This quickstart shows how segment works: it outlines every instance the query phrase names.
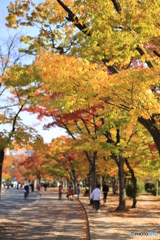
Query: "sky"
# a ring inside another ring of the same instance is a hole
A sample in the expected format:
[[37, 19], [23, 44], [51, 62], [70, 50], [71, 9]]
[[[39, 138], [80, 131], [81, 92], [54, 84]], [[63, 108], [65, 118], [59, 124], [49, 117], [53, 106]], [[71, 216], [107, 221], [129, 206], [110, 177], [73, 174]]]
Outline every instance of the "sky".
[[[44, 142], [48, 142], [47, 143], [51, 142], [52, 138], [54, 138], [58, 137], [62, 135], [66, 135], [66, 133], [63, 129], [56, 127], [53, 128], [49, 130], [43, 130], [43, 124], [48, 123], [46, 122], [42, 122], [37, 120], [37, 118], [36, 114], [30, 114], [26, 112], [22, 112], [19, 116], [21, 117], [25, 125], [26, 124], [28, 126], [34, 127], [44, 139]], [[8, 29], [5, 25], [5, 17], [7, 14], [7, 7], [11, 1], [12, 0], [0, 0], [0, 41], [6, 39], [10, 36], [14, 35], [17, 32], [15, 31], [19, 32], [20, 30], [18, 30]], [[23, 58], [23, 63], [27, 63], [27, 64], [33, 60], [26, 58], [24, 60]], [[34, 28], [30, 29], [29, 30], [30, 34], [35, 33], [36, 33], [37, 29], [32, 29]], [[21, 28], [21, 33], [23, 34], [27, 34], [27, 30], [23, 28], [22, 30]], [[36, 3], [40, 3], [42, 1], [40, 0], [35, 0]], [[3, 127], [4, 129], [4, 125], [0, 127], [0, 129], [1, 131]], [[9, 128], [6, 130], [9, 130], [10, 127], [6, 127]], [[13, 0], [13, 4], [14, 2], [14, 0]]]

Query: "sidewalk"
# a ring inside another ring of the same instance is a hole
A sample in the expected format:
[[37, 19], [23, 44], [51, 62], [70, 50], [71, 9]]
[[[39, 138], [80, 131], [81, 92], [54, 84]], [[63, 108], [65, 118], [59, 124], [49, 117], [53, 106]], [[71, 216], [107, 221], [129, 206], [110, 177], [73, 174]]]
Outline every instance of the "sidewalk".
[[[86, 215], [82, 206], [78, 201], [68, 201], [64, 195], [61, 200], [58, 200], [58, 194], [53, 192], [42, 192], [42, 197], [29, 205], [25, 205], [29, 199], [23, 200], [24, 204], [22, 208], [12, 212], [10, 208], [5, 208], [7, 209], [6, 216], [3, 211], [3, 218], [0, 218], [0, 240], [16, 240], [20, 239], [31, 240], [37, 239], [42, 240], [64, 240], [88, 240]], [[0, 208], [0, 217], [1, 215], [2, 210]]]
[[[102, 204], [100, 207], [100, 212], [97, 213], [93, 207], [94, 206], [89, 206], [89, 197], [80, 196], [80, 200], [85, 206], [90, 217], [92, 226], [92, 230], [94, 235], [94, 240], [108, 240], [106, 239], [112, 240], [116, 239], [120, 240], [125, 239], [136, 239], [140, 240], [145, 239], [149, 240], [160, 239], [160, 201], [158, 201], [156, 197], [149, 195], [142, 195], [137, 198], [138, 202], [137, 203], [137, 208], [133, 209], [131, 208], [132, 204], [132, 200], [127, 199], [126, 203], [128, 208], [128, 210], [124, 212], [115, 212], [115, 210], [118, 205], [118, 196], [115, 196], [109, 192], [108, 198], [107, 199], [107, 203], [104, 205], [102, 200]], [[131, 231], [136, 232], [157, 232], [158, 236], [151, 237], [147, 236], [140, 237], [142, 236], [131, 237]]]

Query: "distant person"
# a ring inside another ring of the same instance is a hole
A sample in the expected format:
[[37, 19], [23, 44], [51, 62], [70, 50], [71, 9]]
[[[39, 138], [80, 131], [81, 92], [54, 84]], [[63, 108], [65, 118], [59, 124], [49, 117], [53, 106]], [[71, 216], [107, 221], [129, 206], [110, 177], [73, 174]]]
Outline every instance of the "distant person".
[[17, 193], [19, 190], [19, 183], [17, 181]]
[[29, 193], [29, 187], [27, 183], [24, 187], [24, 199], [26, 199], [28, 197]]
[[37, 191], [40, 198], [41, 196], [40, 189], [40, 185], [41, 184], [37, 183]]
[[73, 187], [71, 182], [68, 189], [68, 199], [72, 200], [73, 202]]
[[89, 196], [89, 189], [86, 187], [85, 191], [84, 196]]
[[103, 187], [104, 201], [105, 204], [106, 202], [107, 196], [109, 191], [109, 187], [107, 183], [108, 182], [104, 182]]
[[100, 184], [97, 184], [96, 188], [92, 191], [92, 193], [90, 197], [90, 199], [93, 199], [93, 202], [95, 206], [96, 211], [99, 212], [99, 206], [101, 198]]
[[77, 197], [79, 200], [80, 190], [80, 186], [81, 185], [77, 184]]
[[11, 189], [13, 189], [13, 183], [11, 183]]
[[10, 184], [8, 182], [7, 187], [7, 191], [8, 193], [9, 189]]
[[47, 184], [45, 182], [44, 187], [45, 192], [47, 189]]
[[59, 188], [59, 200], [61, 200], [63, 189], [62, 190], [62, 185], [60, 185]]
[[31, 192], [34, 192], [34, 184], [32, 183], [30, 184], [31, 190]]

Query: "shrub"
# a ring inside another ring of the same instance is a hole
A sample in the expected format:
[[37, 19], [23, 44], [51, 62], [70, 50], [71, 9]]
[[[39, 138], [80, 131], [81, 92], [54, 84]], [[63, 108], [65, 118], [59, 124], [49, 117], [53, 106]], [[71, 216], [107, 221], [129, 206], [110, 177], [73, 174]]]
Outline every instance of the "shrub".
[[[152, 195], [156, 196], [156, 188], [154, 188], [151, 192]], [[158, 195], [160, 195], [160, 187], [158, 187]]]
[[145, 188], [146, 192], [151, 193], [156, 190], [156, 184], [152, 182], [148, 182], [145, 184]]
[[142, 181], [138, 181], [138, 183], [137, 183], [140, 193], [142, 193], [144, 189], [144, 182]]
[[[129, 197], [133, 198], [133, 184], [128, 184], [126, 188], [126, 195]], [[141, 192], [142, 192], [144, 188], [144, 184], [140, 182], [141, 183], [137, 183], [137, 195], [135, 196], [139, 196]]]

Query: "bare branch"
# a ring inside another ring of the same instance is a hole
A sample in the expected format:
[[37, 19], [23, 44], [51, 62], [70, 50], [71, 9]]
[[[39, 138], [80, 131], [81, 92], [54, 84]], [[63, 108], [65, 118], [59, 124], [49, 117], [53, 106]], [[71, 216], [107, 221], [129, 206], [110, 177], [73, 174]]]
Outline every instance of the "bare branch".
[[10, 108], [11, 107], [18, 106], [18, 102], [17, 104], [10, 105], [2, 107], [0, 107], [0, 109]]
[[[6, 89], [6, 87], [4, 87], [4, 88], [0, 94], [0, 96], [3, 94]], [[1, 85], [0, 84], [0, 86], [1, 86]]]

